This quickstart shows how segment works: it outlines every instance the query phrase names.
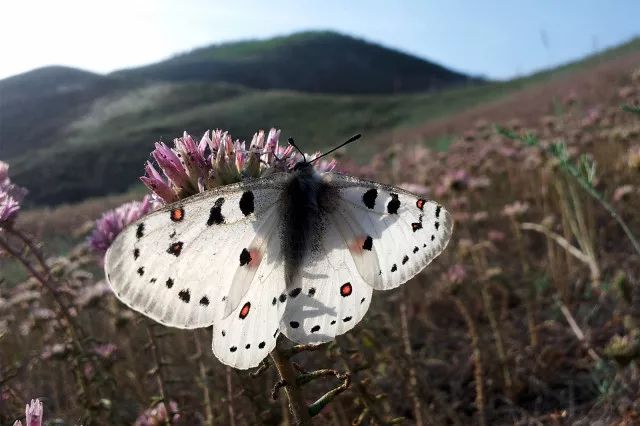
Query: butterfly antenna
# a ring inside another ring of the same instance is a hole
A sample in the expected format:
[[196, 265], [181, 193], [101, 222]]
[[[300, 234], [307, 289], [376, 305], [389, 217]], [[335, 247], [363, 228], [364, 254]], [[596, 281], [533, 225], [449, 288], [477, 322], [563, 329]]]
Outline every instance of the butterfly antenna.
[[301, 150], [295, 143], [294, 139], [291, 137], [288, 138], [288, 143], [296, 149], [303, 157], [305, 163], [307, 162], [305, 154], [304, 154]]
[[312, 163], [325, 156], [349, 144], [356, 141], [361, 138], [362, 134], [356, 134], [351, 137], [346, 141], [338, 146], [328, 151], [313, 159], [310, 163]]

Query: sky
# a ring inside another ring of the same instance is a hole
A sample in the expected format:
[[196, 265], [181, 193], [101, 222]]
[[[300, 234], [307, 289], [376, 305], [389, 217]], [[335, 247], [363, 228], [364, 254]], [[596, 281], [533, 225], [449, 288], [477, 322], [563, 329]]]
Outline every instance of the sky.
[[46, 65], [65, 65], [102, 73], [155, 62], [193, 48], [226, 41], [269, 37], [312, 29], [334, 30], [382, 44], [469, 74], [496, 79], [509, 79], [571, 61], [605, 48], [622, 43], [640, 34], [640, 1], [636, 0], [407, 0], [403, 1], [363, 0], [237, 0], [229, 1], [207, 0], [112, 0], [108, 1], [66, 0], [16, 1], [0, 0], [0, 79]]

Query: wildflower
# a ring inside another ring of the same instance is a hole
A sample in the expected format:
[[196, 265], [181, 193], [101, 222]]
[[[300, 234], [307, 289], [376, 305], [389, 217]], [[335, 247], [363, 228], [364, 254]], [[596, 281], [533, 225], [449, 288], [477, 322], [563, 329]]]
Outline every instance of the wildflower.
[[89, 238], [89, 244], [97, 253], [105, 253], [118, 234], [128, 225], [134, 222], [154, 209], [155, 205], [149, 196], [145, 196], [142, 201], [137, 201], [126, 203], [119, 207], [103, 214], [101, 218], [97, 220], [93, 233]]
[[7, 163], [0, 161], [0, 227], [5, 226], [10, 226], [15, 219], [20, 209], [20, 205], [27, 191], [11, 182], [8, 176], [8, 171], [9, 167]]
[[164, 402], [160, 402], [154, 407], [148, 409], [136, 419], [134, 426], [155, 426], [169, 423], [169, 424], [177, 422], [181, 419], [178, 413], [178, 406], [176, 402], [172, 401], [169, 404], [171, 415], [168, 413]]
[[466, 279], [467, 275], [466, 270], [463, 265], [459, 264], [455, 264], [449, 268], [445, 274], [446, 280], [453, 284], [460, 284]]
[[525, 202], [515, 201], [514, 203], [510, 204], [504, 206], [503, 211], [503, 215], [510, 217], [515, 217], [523, 215], [529, 208], [529, 204]]
[[624, 199], [631, 193], [634, 191], [634, 187], [631, 185], [627, 184], [619, 187], [614, 191], [613, 198], [614, 201], [618, 202]]
[[26, 426], [42, 426], [43, 406], [39, 399], [35, 399], [26, 405], [25, 412], [25, 420]]
[[[160, 171], [149, 161], [145, 166], [145, 176], [141, 177], [142, 182], [151, 190], [158, 201], [168, 203], [220, 186], [241, 181], [248, 178], [258, 178], [274, 172], [291, 172], [297, 162], [302, 160], [303, 156], [290, 145], [279, 146], [280, 130], [272, 129], [267, 134], [262, 130], [254, 134], [248, 146], [245, 141], [235, 140], [226, 132], [219, 130], [205, 132], [198, 145], [186, 131], [181, 138], [174, 139], [173, 149], [159, 141], [151, 155]], [[324, 172], [333, 170], [336, 165], [335, 160], [320, 160], [315, 164], [317, 171]], [[309, 161], [318, 157], [319, 153], [305, 156]]]
[[627, 161], [628, 167], [634, 170], [640, 171], [640, 145], [637, 145], [630, 148], [627, 157]]
[[469, 174], [464, 170], [460, 169], [446, 173], [443, 178], [440, 185], [436, 189], [436, 195], [440, 197], [445, 194], [450, 190], [461, 191], [467, 188], [469, 184]]
[[505, 235], [502, 231], [496, 230], [490, 230], [488, 233], [487, 237], [490, 241], [495, 242], [503, 241], [505, 239]]

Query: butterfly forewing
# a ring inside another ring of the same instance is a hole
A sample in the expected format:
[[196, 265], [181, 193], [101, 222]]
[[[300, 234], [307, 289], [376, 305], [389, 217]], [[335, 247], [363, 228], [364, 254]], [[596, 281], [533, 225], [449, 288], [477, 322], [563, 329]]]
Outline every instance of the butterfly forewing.
[[[108, 280], [119, 299], [132, 308], [166, 325], [183, 328], [193, 328], [211, 325], [224, 311], [225, 304], [222, 300], [228, 293], [232, 280], [224, 278], [233, 275], [238, 267], [241, 253], [240, 246], [250, 247], [270, 210], [275, 209], [285, 176], [276, 175], [272, 178], [223, 187], [188, 198], [153, 213], [126, 228], [116, 239], [108, 251], [105, 260], [105, 269]], [[253, 279], [253, 275], [248, 275], [246, 279]], [[241, 284], [248, 288], [250, 284]]]

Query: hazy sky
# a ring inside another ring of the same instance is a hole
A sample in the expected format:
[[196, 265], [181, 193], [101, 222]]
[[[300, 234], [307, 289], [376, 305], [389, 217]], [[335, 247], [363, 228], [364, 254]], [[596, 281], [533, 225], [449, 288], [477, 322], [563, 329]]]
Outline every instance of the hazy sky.
[[231, 1], [197, 0], [112, 0], [103, 2], [84, 0], [0, 1], [0, 78], [50, 64], [68, 65], [98, 72], [104, 72], [153, 62], [192, 48], [223, 41], [251, 38], [261, 38], [310, 29], [332, 29], [384, 44], [468, 73], [496, 78], [509, 78], [582, 57], [596, 50], [620, 43], [640, 34], [640, 0], [505, 0], [501, 1], [421, 0], [394, 1], [370, 0], [275, 0], [263, 1], [235, 0]]

